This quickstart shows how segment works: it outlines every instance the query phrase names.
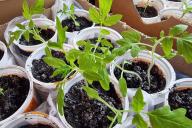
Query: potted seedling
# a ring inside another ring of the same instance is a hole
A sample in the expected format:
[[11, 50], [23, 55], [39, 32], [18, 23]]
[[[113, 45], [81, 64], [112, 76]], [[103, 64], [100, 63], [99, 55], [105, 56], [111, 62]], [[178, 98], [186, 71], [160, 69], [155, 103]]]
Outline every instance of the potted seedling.
[[186, 79], [181, 79], [176, 81], [174, 86], [172, 87], [174, 88], [171, 88], [169, 93], [167, 94], [166, 99], [166, 105], [169, 105], [172, 111], [173, 110], [180, 108], [185, 108], [187, 110], [186, 117], [187, 117], [192, 120], [192, 109], [191, 105], [192, 101], [191, 99], [192, 97], [191, 93], [192, 95], [192, 88], [191, 83], [192, 85], [192, 79], [188, 78], [184, 78]]
[[[24, 63], [31, 53], [37, 49], [38, 48], [44, 45], [43, 42], [45, 43], [49, 40], [55, 41], [56, 39], [55, 25], [53, 21], [49, 20], [46, 18], [33, 18], [33, 15], [36, 14], [40, 14], [44, 12], [44, 0], [39, 0], [35, 1], [34, 6], [33, 4], [30, 8], [26, 0], [23, 3], [23, 17], [26, 19], [20, 23], [16, 23], [16, 26], [10, 29], [9, 32], [9, 39], [7, 40], [9, 44], [12, 48], [16, 53], [13, 54], [17, 54], [21, 57], [19, 58], [23, 58]], [[23, 63], [22, 67], [24, 65]]]
[[27, 74], [23, 68], [16, 66], [9, 66], [7, 67], [1, 67], [0, 72], [0, 117], [0, 125], [2, 125], [8, 122], [19, 114], [33, 110], [37, 107], [38, 103], [36, 97], [35, 99], [35, 94], [33, 86], [33, 82], [32, 82], [30, 77]]
[[159, 15], [159, 11], [164, 8], [164, 4], [162, 0], [145, 0], [137, 1], [133, 0], [134, 3], [138, 12], [142, 19], [144, 23], [148, 24], [153, 23], [159, 22], [160, 20]]
[[106, 27], [101, 27], [104, 26], [111, 26], [116, 24], [122, 17], [122, 16], [118, 14], [114, 15], [109, 15], [110, 10], [112, 5], [112, 0], [107, 1], [105, 0], [103, 1], [99, 1], [99, 10], [93, 7], [89, 9], [89, 16], [90, 18], [94, 23], [100, 25], [97, 27], [87, 28], [87, 29], [80, 31], [80, 33], [76, 35], [75, 39], [73, 41], [73, 45], [81, 50], [83, 49], [83, 46], [78, 47], [78, 42], [85, 41], [91, 42], [89, 43], [97, 46], [95, 47], [98, 47], [97, 51], [104, 52], [101, 50], [105, 50], [107, 46], [110, 50], [115, 49], [113, 48], [117, 47], [116, 41], [122, 38], [120, 34], [114, 30]]
[[58, 11], [57, 15], [62, 23], [63, 28], [64, 27], [65, 27], [69, 28], [67, 30], [67, 37], [71, 39], [72, 38], [76, 35], [73, 34], [77, 34], [80, 31], [84, 29], [89, 27], [94, 26], [93, 22], [91, 21], [89, 17], [89, 13], [85, 10], [81, 9], [75, 9], [75, 8], [74, 4], [71, 4], [70, 9], [64, 2], [63, 7], [63, 9], [59, 11]]
[[50, 65], [48, 65], [44, 59], [44, 58], [49, 57], [53, 57], [57, 58], [57, 61], [52, 61], [53, 65], [55, 63], [66, 63], [66, 68], [71, 65], [69, 63], [66, 59], [66, 51], [70, 50], [73, 47], [69, 45], [65, 45], [63, 44], [67, 42], [66, 38], [66, 34], [65, 33], [67, 28], [63, 28], [58, 18], [57, 17], [56, 24], [56, 25], [58, 33], [58, 40], [57, 42], [53, 42], [49, 41], [46, 48], [46, 46], [44, 46], [42, 47], [33, 52], [29, 58], [27, 59], [25, 67], [27, 71], [32, 78], [35, 83], [36, 83], [35, 86], [43, 97], [46, 98], [49, 92], [55, 90], [57, 85], [59, 81], [62, 81], [66, 76], [69, 80], [70, 78], [70, 70], [66, 71], [66, 74], [64, 75], [59, 75], [60, 70], [59, 69], [59, 64], [56, 68]]
[[[131, 48], [130, 52], [126, 55], [122, 56], [113, 63], [110, 70], [111, 75], [119, 80], [124, 81], [128, 88], [136, 88], [140, 87], [144, 90], [150, 95], [154, 102], [153, 104], [156, 105], [164, 102], [165, 94], [172, 85], [175, 80], [175, 74], [173, 69], [171, 65], [162, 57], [155, 54], [156, 49], [159, 44], [164, 52], [164, 57], [170, 59], [177, 55], [181, 55], [188, 63], [192, 63], [192, 58], [189, 53], [191, 46], [191, 39], [190, 41], [191, 34], [186, 31], [189, 26], [183, 25], [178, 25], [170, 29], [169, 33], [166, 37], [162, 31], [159, 39], [155, 38], [151, 39], [153, 43], [152, 45], [140, 43], [141, 37], [139, 33], [134, 31], [130, 31], [124, 32], [122, 34], [124, 38], [118, 42], [122, 47], [130, 49]], [[177, 43], [177, 51], [173, 50], [173, 40], [176, 39]], [[142, 51], [144, 48], [139, 46], [144, 46], [151, 50], [151, 52], [147, 51]], [[161, 98], [161, 101], [156, 99]], [[152, 91], [154, 88], [154, 92]]]
[[28, 113], [22, 114], [13, 119], [13, 120], [6, 123], [1, 127], [3, 128], [64, 128], [62, 124], [58, 121], [58, 119], [52, 116], [48, 115], [44, 113], [36, 112], [32, 112]]

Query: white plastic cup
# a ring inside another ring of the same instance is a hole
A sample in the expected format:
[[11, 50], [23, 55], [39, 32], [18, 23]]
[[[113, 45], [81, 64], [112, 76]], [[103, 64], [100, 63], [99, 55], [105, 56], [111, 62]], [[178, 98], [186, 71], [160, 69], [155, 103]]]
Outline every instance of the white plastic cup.
[[17, 117], [10, 119], [12, 120], [4, 124], [1, 128], [16, 128], [27, 125], [28, 124], [34, 125], [37, 124], [41, 123], [39, 124], [49, 125], [53, 127], [54, 128], [65, 128], [60, 121], [56, 118], [52, 116], [48, 115], [44, 113], [36, 112], [32, 112], [28, 113], [19, 115]]
[[80, 33], [76, 35], [73, 41], [73, 46], [77, 49], [79, 49], [77, 45], [77, 42], [82, 40], [86, 40], [94, 38], [98, 38], [98, 36], [100, 32], [101, 29], [104, 29], [109, 31], [111, 33], [108, 35], [104, 36], [104, 38], [109, 39], [110, 39], [115, 46], [117, 46], [116, 41], [123, 38], [122, 37], [117, 31], [116, 31], [110, 28], [106, 27], [102, 27], [96, 26], [97, 27], [93, 27], [87, 28], [79, 32]]
[[[129, 103], [128, 96], [127, 96], [124, 98], [121, 97], [121, 94], [119, 88], [115, 82], [111, 77], [110, 79], [113, 84], [117, 94], [120, 98], [122, 102], [123, 110], [129, 110]], [[68, 93], [68, 92], [71, 88], [71, 87], [77, 83], [82, 80], [84, 80], [83, 76], [79, 75], [77, 78], [73, 79], [72, 79], [65, 84], [64, 89], [64, 94]], [[65, 118], [65, 116], [63, 116], [58, 112], [59, 117], [62, 122], [65, 126], [67, 128], [72, 128], [72, 127], [67, 121]], [[122, 117], [122, 121], [123, 123], [126, 119], [128, 115], [128, 113], [126, 112], [124, 112]], [[115, 128], [121, 128], [119, 124], [118, 124], [113, 127]]]
[[[187, 88], [191, 88], [192, 90], [192, 78], [183, 78], [185, 79], [180, 79], [176, 81], [172, 84], [172, 89], [175, 84], [176, 86], [176, 88], [185, 88], [183, 89]], [[168, 106], [169, 106], [168, 98], [169, 96], [169, 91], [166, 95], [165, 100], [165, 105]]]
[[172, 8], [167, 8], [160, 11], [160, 17], [161, 19], [165, 17], [168, 18], [172, 16], [176, 18], [181, 18], [182, 14], [182, 11], [180, 9]]
[[[149, 18], [141, 17], [141, 19], [142, 19], [144, 23], [149, 24], [156, 23], [161, 21], [159, 15], [159, 11], [163, 9], [164, 7], [164, 2], [161, 0], [149, 0], [149, 6], [151, 6], [155, 8], [157, 10], [158, 14], [157, 16]], [[147, 1], [148, 0], [139, 0], [141, 1], [137, 0], [135, 1], [133, 1], [135, 5], [140, 5], [144, 7], [145, 7], [145, 5]]]
[[10, 51], [9, 51], [4, 43], [0, 41], [0, 48], [4, 53], [3, 57], [0, 59], [0, 67], [6, 66], [13, 65], [15, 64], [15, 60], [13, 56], [11, 55]]
[[[58, 83], [58, 82], [51, 83], [47, 83], [37, 80], [33, 75], [31, 70], [33, 65], [32, 64], [33, 60], [37, 59], [37, 60], [41, 58], [44, 54], [45, 56], [45, 46], [42, 47], [33, 52], [28, 58], [26, 62], [25, 68], [27, 72], [32, 79], [33, 83], [34, 81], [34, 86], [42, 97], [44, 99], [46, 99], [49, 93], [49, 92], [54, 91], [56, 91], [56, 87]], [[64, 46], [65, 50], [69, 50], [73, 47], [71, 45], [67, 45], [65, 44]]]
[[[172, 86], [174, 82], [176, 79], [176, 75], [174, 70], [170, 63], [165, 59], [164, 58], [160, 58], [160, 55], [156, 54], [154, 55], [158, 58], [155, 58], [155, 63], [162, 71], [166, 80], [166, 84], [165, 89], [160, 92], [159, 92], [152, 94], [144, 93], [144, 97], [149, 97], [145, 99], [148, 99], [149, 101], [147, 102], [148, 106], [148, 110], [152, 110], [160, 105], [164, 103], [165, 99], [165, 95]], [[113, 79], [117, 81], [118, 83], [118, 81], [114, 74], [115, 64], [119, 64], [123, 62], [125, 60], [129, 60], [133, 59], [133, 58], [130, 53], [131, 52], [127, 52], [126, 54], [118, 58], [111, 64], [110, 69], [110, 73]], [[138, 58], [145, 60], [143, 61], [151, 62], [152, 57], [150, 52], [148, 51], [142, 51], [141, 53], [140, 51]], [[128, 90], [135, 91], [136, 89], [129, 88]], [[129, 98], [132, 99], [132, 97]], [[156, 59], [159, 58], [161, 59]]]
[[0, 122], [0, 126], [6, 123], [7, 122], [8, 122], [13, 118], [17, 117], [20, 114], [26, 112], [28, 112], [35, 109], [36, 108], [38, 104], [38, 100], [37, 100], [33, 86], [33, 83], [31, 79], [24, 69], [22, 67], [16, 66], [10, 66], [6, 67], [1, 67], [0, 70], [0, 76], [15, 75], [16, 75], [20, 77], [24, 77], [29, 80], [30, 85], [29, 89], [28, 96], [27, 95], [26, 99], [20, 108], [12, 115], [6, 119], [5, 119], [1, 121]]
[[[80, 17], [84, 17], [90, 21], [89, 14], [89, 12], [85, 10], [81, 9], [75, 9], [75, 15], [79, 16]], [[69, 44], [71, 44], [73, 39], [79, 32], [80, 31], [75, 31], [73, 32], [66, 32], [66, 35], [69, 40]], [[57, 15], [59, 18], [61, 22], [66, 19], [70, 17], [64, 14], [58, 13]], [[94, 22], [93, 25], [90, 27], [94, 27], [95, 26]]]

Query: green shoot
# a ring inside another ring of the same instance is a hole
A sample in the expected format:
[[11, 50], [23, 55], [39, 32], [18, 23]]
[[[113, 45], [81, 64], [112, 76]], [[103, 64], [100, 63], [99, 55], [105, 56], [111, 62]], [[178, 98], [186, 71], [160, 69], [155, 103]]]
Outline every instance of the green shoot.
[[110, 17], [109, 13], [111, 9], [112, 4], [112, 0], [99, 0], [99, 10], [98, 10], [95, 8], [90, 8], [89, 11], [90, 18], [92, 21], [93, 22], [100, 25], [101, 26], [105, 25], [106, 26], [110, 26], [114, 25], [119, 21], [120, 21], [122, 17], [123, 16], [118, 14], [114, 15], [111, 15]]
[[183, 9], [184, 7], [183, 11], [182, 9], [183, 13], [181, 17], [182, 18], [187, 14], [192, 12], [192, 5], [190, 5], [187, 1], [183, 1]]
[[65, 4], [63, 4], [63, 10], [58, 11], [58, 13], [61, 13], [61, 15], [65, 15], [64, 14], [68, 16], [72, 19], [76, 26], [80, 26], [80, 25], [76, 20], [75, 11], [75, 7], [73, 3], [70, 7], [69, 9], [68, 6]]
[[3, 95], [4, 95], [4, 89], [2, 88], [0, 88], [0, 96]]

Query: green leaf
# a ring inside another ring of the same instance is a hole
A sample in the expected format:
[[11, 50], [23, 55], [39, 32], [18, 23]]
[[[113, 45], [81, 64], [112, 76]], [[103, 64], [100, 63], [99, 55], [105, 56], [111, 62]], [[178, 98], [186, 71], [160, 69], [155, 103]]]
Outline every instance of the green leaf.
[[45, 62], [50, 66], [56, 68], [61, 68], [66, 66], [67, 65], [64, 61], [57, 58], [51, 57], [45, 57], [43, 58], [44, 62]]
[[109, 48], [113, 48], [113, 46], [111, 42], [110, 42], [106, 39], [102, 39], [101, 42], [102, 46], [108, 47]]
[[133, 119], [132, 121], [132, 125], [133, 123], [136, 127], [137, 128], [148, 128], [147, 124], [144, 120], [140, 114], [136, 114]]
[[25, 26], [19, 23], [17, 23], [16, 26], [20, 29], [25, 30]]
[[109, 83], [110, 85], [110, 81], [109, 76], [107, 71], [106, 66], [102, 68], [100, 68], [98, 73], [99, 73], [102, 79], [100, 80], [99, 81], [102, 87], [105, 91], [108, 91], [110, 88]]
[[109, 11], [110, 12], [112, 4], [112, 0], [99, 0], [99, 6], [100, 12], [103, 18], [107, 16], [108, 16]]
[[182, 108], [172, 111], [170, 109], [167, 105], [166, 107], [163, 107], [159, 109], [149, 112], [148, 111], [148, 115], [150, 119], [151, 124], [153, 128], [192, 128], [192, 120], [191, 120], [186, 117], [185, 118], [186, 110]]
[[144, 99], [141, 88], [138, 88], [136, 93], [132, 100], [132, 104], [131, 102], [133, 109], [133, 111], [137, 113], [141, 112], [144, 108], [145, 104]]
[[135, 58], [135, 56], [136, 58], [141, 50], [139, 46], [138, 45], [134, 45], [133, 43], [131, 51], [131, 56]]
[[56, 17], [56, 26], [58, 33], [58, 46], [59, 44], [60, 48], [64, 48], [63, 47], [64, 42], [66, 42], [66, 33], [67, 27], [63, 28], [61, 23], [58, 17]]
[[36, 0], [34, 4], [32, 5], [31, 10], [31, 15], [38, 14], [42, 14], [44, 11], [44, 0]]
[[105, 19], [104, 24], [106, 26], [112, 26], [116, 24], [122, 19], [122, 15], [118, 14], [110, 16], [109, 16]]
[[58, 43], [54, 42], [51, 42], [49, 40], [47, 46], [52, 49], [63, 50], [63, 46], [61, 47]]
[[123, 37], [128, 39], [134, 43], [139, 43], [141, 39], [141, 34], [139, 32], [131, 30], [123, 32], [121, 34]]
[[64, 104], [64, 92], [62, 88], [62, 87], [61, 85], [58, 89], [57, 100], [58, 110], [59, 112], [63, 117], [64, 113], [64, 108], [63, 110]]
[[29, 37], [30, 39], [29, 34], [30, 34], [28, 30], [26, 30], [23, 34], [23, 35], [25, 38], [25, 40], [29, 41]]
[[165, 55], [165, 56], [169, 56], [172, 52], [173, 44], [173, 39], [171, 38], [165, 38], [162, 42], [162, 48]]
[[89, 16], [92, 22], [96, 23], [97, 24], [101, 23], [100, 22], [100, 15], [96, 8], [90, 8], [89, 11]]
[[28, 6], [27, 0], [24, 0], [23, 3], [23, 17], [26, 19], [30, 19], [31, 17], [29, 5]]
[[34, 20], [30, 20], [29, 25], [30, 28], [34, 28], [35, 26], [34, 22], [32, 21]]
[[127, 93], [127, 85], [126, 81], [122, 76], [119, 80], [119, 84], [121, 93], [122, 93], [123, 97], [126, 97]]
[[111, 32], [105, 29], [101, 29], [100, 32], [101, 35], [104, 36], [111, 34], [109, 33]]
[[96, 81], [101, 80], [100, 74], [90, 71], [85, 71], [87, 72], [83, 72], [83, 76], [87, 79], [89, 80]]
[[177, 36], [183, 33], [187, 30], [188, 26], [186, 25], [180, 24], [178, 25], [177, 25], [170, 29], [169, 35], [170, 34], [172, 36]]
[[57, 75], [62, 75], [63, 78], [67, 76], [68, 74], [68, 72], [69, 74], [71, 70], [67, 65], [63, 67], [55, 70], [52, 75], [52, 77], [59, 76]]
[[90, 98], [95, 99], [99, 99], [100, 97], [97, 91], [92, 88], [88, 87], [89, 86], [84, 86], [83, 89], [87, 94], [89, 97]]
[[10, 32], [10, 38], [9, 47], [13, 42], [14, 40], [18, 40], [20, 37], [23, 31], [22, 30], [18, 30], [14, 32]]
[[45, 49], [45, 53], [47, 57], [52, 57], [52, 55], [51, 51], [47, 46]]

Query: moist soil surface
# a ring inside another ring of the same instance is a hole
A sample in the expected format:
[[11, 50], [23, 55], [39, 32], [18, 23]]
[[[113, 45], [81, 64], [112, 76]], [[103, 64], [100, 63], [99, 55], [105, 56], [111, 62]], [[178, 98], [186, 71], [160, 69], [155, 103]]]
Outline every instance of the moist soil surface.
[[4, 76], [0, 77], [0, 88], [4, 89], [3, 90], [3, 94], [1, 95], [0, 96], [0, 121], [1, 121], [7, 118], [16, 112], [22, 105], [26, 99], [27, 96], [29, 91], [29, 80], [25, 79], [27, 78], [22, 78], [15, 75], [12, 75], [8, 76]]
[[[109, 48], [109, 49], [111, 52], [114, 48], [115, 47], [111, 40], [107, 39], [106, 39], [109, 43], [110, 41], [111, 47], [103, 45], [102, 43], [99, 43], [98, 48], [96, 50], [97, 53], [103, 53], [103, 51], [99, 48], [102, 47]], [[93, 39], [85, 40], [86, 42], [90, 42], [92, 44], [97, 44], [97, 42], [98, 38], [91, 38]], [[80, 46], [79, 48], [80, 50], [84, 50], [84, 46]], [[94, 49], [91, 50], [94, 51]]]
[[[124, 69], [129, 71], [133, 71], [139, 74], [143, 81], [141, 82], [139, 78], [137, 76], [127, 73], [123, 73], [123, 77], [125, 78], [127, 85], [128, 88], [136, 88], [141, 87], [142, 89], [150, 94], [159, 92], [163, 90], [165, 88], [166, 84], [166, 80], [163, 75], [162, 71], [157, 67], [159, 66], [154, 65], [151, 71], [151, 75], [150, 77], [151, 83], [150, 87], [149, 84], [148, 80], [147, 71], [148, 69], [150, 64], [147, 62], [140, 60], [133, 60], [131, 61], [127, 61], [130, 63], [125, 63], [124, 65]], [[122, 70], [117, 67], [116, 67], [114, 71], [115, 78], [116, 77], [119, 81], [122, 71]], [[122, 64], [119, 65], [122, 67]]]
[[[33, 60], [32, 65], [32, 73], [35, 79], [39, 80], [40, 81], [48, 83], [50, 82], [52, 82], [50, 83], [59, 81], [63, 80], [62, 76], [60, 75], [53, 77], [52, 76], [53, 73], [56, 69], [50, 66], [46, 63], [43, 60], [43, 58], [46, 56], [42, 56], [42, 58], [37, 60], [38, 59]], [[66, 60], [65, 55], [61, 52], [52, 50], [51, 52], [53, 57], [55, 57], [64, 61], [68, 64], [68, 62]]]
[[[114, 113], [106, 106], [100, 102], [96, 100], [92, 100], [88, 97], [86, 93], [82, 88], [85, 84], [83, 80], [72, 86], [72, 87], [69, 91], [65, 96], [65, 105], [64, 109], [65, 113], [65, 117], [68, 123], [74, 128], [108, 128], [111, 122], [106, 116], [110, 116], [114, 117]], [[97, 90], [100, 96], [101, 97], [112, 106], [118, 109], [122, 109], [122, 105], [120, 100], [118, 97], [112, 84], [110, 84], [111, 88], [108, 92], [103, 90], [98, 82], [93, 82], [91, 86]]]
[[179, 90], [175, 88], [174, 88], [170, 91], [169, 95], [168, 100], [170, 106], [172, 110], [180, 108], [185, 108], [187, 111], [186, 116], [192, 120], [192, 88], [184, 89], [180, 90], [179, 88]]
[[84, 17], [80, 17], [76, 16], [76, 20], [79, 24], [79, 26], [76, 26], [73, 20], [71, 19], [66, 19], [62, 21], [62, 25], [63, 27], [67, 26], [68, 27], [67, 31], [70, 32], [79, 31], [86, 28], [90, 27], [94, 24], [93, 23]]
[[33, 125], [27, 124], [29, 125], [22, 126], [18, 128], [54, 128], [51, 126], [43, 124], [39, 124]]
[[141, 17], [147, 18], [156, 17], [158, 14], [157, 10], [153, 7], [151, 6], [147, 6], [146, 10], [145, 7], [140, 7], [136, 6], [137, 9]]
[[[21, 37], [19, 41], [20, 44], [29, 46], [41, 44], [42, 42], [38, 40], [36, 40], [33, 38], [33, 34], [30, 33], [29, 36], [29, 41], [27, 41], [23, 35]], [[42, 38], [46, 41], [47, 41], [53, 37], [55, 33], [52, 29], [42, 29], [38, 28], [38, 29], [40, 32], [39, 33]]]
[[1, 60], [4, 54], [4, 50], [3, 52], [0, 48], [0, 60]]
[[95, 0], [89, 0], [89, 3], [93, 4], [94, 6], [95, 4]]

